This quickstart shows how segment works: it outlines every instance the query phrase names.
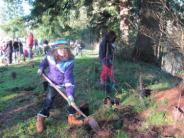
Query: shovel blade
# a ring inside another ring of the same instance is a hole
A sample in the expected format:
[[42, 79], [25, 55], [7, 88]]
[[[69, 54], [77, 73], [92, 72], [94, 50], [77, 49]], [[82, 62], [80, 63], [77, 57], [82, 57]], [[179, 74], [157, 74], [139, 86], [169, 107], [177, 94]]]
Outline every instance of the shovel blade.
[[97, 122], [94, 118], [90, 117], [89, 119], [88, 117], [88, 121], [90, 126], [93, 130], [94, 131], [96, 132], [99, 131], [100, 128]]

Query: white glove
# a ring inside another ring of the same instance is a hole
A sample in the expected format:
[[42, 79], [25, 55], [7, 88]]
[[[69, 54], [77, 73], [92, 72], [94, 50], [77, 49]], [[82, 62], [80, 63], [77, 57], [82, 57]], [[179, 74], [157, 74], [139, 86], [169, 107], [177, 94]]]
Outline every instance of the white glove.
[[117, 46], [113, 43], [112, 42], [112, 47], [115, 48]]
[[41, 69], [37, 69], [39, 70], [37, 72], [39, 76], [41, 76], [43, 72]]
[[55, 85], [55, 87], [61, 90], [62, 87], [59, 85]]
[[74, 100], [73, 96], [69, 96], [67, 100], [69, 105], [70, 105], [70, 106], [75, 104], [74, 101]]

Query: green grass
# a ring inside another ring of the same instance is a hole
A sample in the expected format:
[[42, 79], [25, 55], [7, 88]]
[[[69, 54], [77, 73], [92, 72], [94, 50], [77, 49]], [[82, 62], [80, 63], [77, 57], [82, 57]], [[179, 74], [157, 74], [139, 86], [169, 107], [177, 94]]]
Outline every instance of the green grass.
[[170, 121], [167, 119], [167, 115], [166, 112], [156, 112], [152, 114], [147, 118], [146, 122], [151, 125], [159, 125], [166, 124]]
[[115, 138], [128, 138], [128, 137], [127, 133], [121, 130], [118, 130], [116, 134]]
[[[38, 64], [41, 58], [39, 56], [35, 61], [35, 67], [33, 68], [27, 64], [17, 65], [13, 65], [6, 67], [0, 67], [0, 79], [1, 77], [0, 86], [0, 112], [4, 112], [11, 109], [16, 109], [19, 107], [24, 107], [26, 103], [32, 103], [35, 105], [26, 109], [15, 112], [14, 118], [18, 120], [9, 124], [11, 125], [4, 124], [0, 126], [4, 128], [3, 132], [0, 132], [0, 136], [5, 138], [8, 137], [16, 137], [25, 138], [38, 137], [42, 138], [49, 137], [55, 137], [70, 138], [72, 134], [76, 134], [76, 137], [88, 136], [88, 133], [83, 127], [75, 129], [75, 132], [67, 133], [68, 126], [67, 123], [66, 103], [63, 105], [56, 105], [51, 111], [55, 113], [51, 117], [47, 119], [46, 124], [47, 127], [43, 134], [39, 135], [36, 132], [35, 123], [36, 114], [39, 110], [41, 106], [43, 100], [44, 94], [40, 79], [37, 74]], [[148, 108], [155, 108], [156, 106], [150, 98], [146, 98], [141, 101], [137, 93], [139, 83], [139, 79], [140, 73], [142, 76], [146, 87], [154, 90], [155, 91], [165, 89], [173, 86], [174, 78], [166, 73], [162, 72], [160, 69], [155, 66], [142, 63], [137, 63], [125, 61], [121, 61], [115, 60], [114, 68], [115, 78], [118, 82], [118, 91], [111, 96], [115, 97], [119, 97], [122, 105], [133, 105], [135, 112], [139, 112], [143, 111]], [[76, 87], [75, 96], [76, 96], [75, 100], [78, 105], [83, 102], [89, 103], [90, 113], [96, 115], [98, 120], [105, 119], [109, 120], [117, 118], [117, 113], [116, 115], [111, 107], [107, 109], [103, 107], [103, 98], [108, 95], [101, 89], [99, 83], [100, 65], [97, 56], [89, 51], [86, 51], [86, 53], [76, 58], [75, 68], [74, 70]], [[146, 124], [159, 124], [168, 123], [164, 119], [164, 113], [156, 113], [147, 118]], [[115, 132], [115, 138], [128, 138], [127, 133], [122, 129], [116, 129]], [[11, 77], [12, 70], [17, 73], [17, 77], [14, 81]], [[31, 87], [32, 88], [31, 92], [26, 90]], [[56, 113], [56, 109], [60, 111]]]
[[7, 92], [5, 93], [1, 93], [0, 96], [1, 97], [0, 104], [0, 111], [1, 111], [7, 108], [9, 104], [9, 100], [10, 102], [11, 100], [12, 99], [18, 95], [17, 93], [13, 93]]
[[[7, 129], [2, 133], [4, 134], [3, 137], [14, 137], [27, 138], [38, 137], [42, 138], [47, 137], [58, 137], [62, 136], [64, 138], [68, 138], [67, 134], [63, 133], [65, 128], [68, 127], [65, 125], [66, 123], [67, 122], [63, 123], [60, 121], [57, 122], [52, 120], [52, 119], [47, 120], [45, 123], [47, 127], [43, 133], [42, 135], [37, 134], [35, 127], [36, 120], [34, 119], [36, 118], [31, 118], [25, 122], [21, 122], [19, 123], [15, 126], [9, 129]], [[54, 127], [53, 125], [54, 122]]]

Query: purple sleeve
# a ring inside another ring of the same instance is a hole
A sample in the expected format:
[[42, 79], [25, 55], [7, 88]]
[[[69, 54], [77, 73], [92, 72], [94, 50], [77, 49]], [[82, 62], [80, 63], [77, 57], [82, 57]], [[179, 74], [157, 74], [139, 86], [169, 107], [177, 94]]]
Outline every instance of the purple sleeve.
[[64, 73], [64, 83], [66, 90], [67, 97], [68, 96], [73, 96], [74, 92], [74, 75], [73, 74], [74, 62], [72, 62], [66, 69]]
[[41, 62], [39, 66], [39, 67], [42, 71], [48, 67], [48, 61], [46, 56]]

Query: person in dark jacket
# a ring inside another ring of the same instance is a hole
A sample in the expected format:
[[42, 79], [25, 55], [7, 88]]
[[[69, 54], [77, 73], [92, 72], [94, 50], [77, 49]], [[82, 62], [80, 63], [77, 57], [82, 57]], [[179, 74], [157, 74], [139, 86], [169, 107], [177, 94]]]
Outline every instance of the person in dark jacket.
[[3, 50], [7, 59], [8, 63], [8, 64], [12, 64], [12, 59], [13, 47], [12, 40], [11, 40], [7, 41], [7, 43], [5, 45], [5, 46], [4, 50]]
[[35, 51], [37, 49], [38, 45], [38, 40], [36, 39], [34, 39], [34, 45]]
[[114, 31], [110, 31], [106, 33], [103, 38], [100, 44], [99, 51], [99, 58], [102, 68], [100, 75], [100, 81], [102, 85], [103, 86], [104, 86], [107, 92], [110, 92], [111, 90], [111, 86], [109, 86], [110, 81], [114, 81], [113, 70], [112, 71], [113, 57], [114, 47], [113, 43], [115, 42], [116, 36], [115, 32]]
[[22, 42], [17, 39], [17, 40], [13, 42], [13, 57], [14, 61], [19, 63], [22, 55], [23, 55], [23, 46]]
[[[40, 64], [38, 71], [38, 75], [39, 73], [41, 75], [47, 68], [48, 70], [47, 77], [58, 87], [62, 89], [64, 89], [65, 93], [68, 98], [68, 102], [69, 106], [68, 110], [69, 112], [68, 119], [68, 123], [71, 125], [81, 125], [84, 123], [83, 120], [78, 120], [74, 115], [75, 111], [71, 105], [74, 104], [74, 85], [75, 87], [74, 80], [73, 70], [74, 66], [74, 57], [69, 48], [67, 47], [63, 48], [57, 48], [53, 50], [49, 53], [46, 56]], [[58, 94], [54, 88], [50, 85], [48, 85], [47, 91], [47, 95], [42, 108], [40, 112], [38, 113], [37, 118], [37, 122], [36, 124], [38, 133], [40, 133], [43, 131], [44, 127], [44, 121], [46, 117], [49, 117], [49, 111], [54, 100], [54, 99]]]
[[44, 39], [46, 40], [43, 40], [43, 49], [45, 56], [50, 50], [50, 48], [48, 40]]

